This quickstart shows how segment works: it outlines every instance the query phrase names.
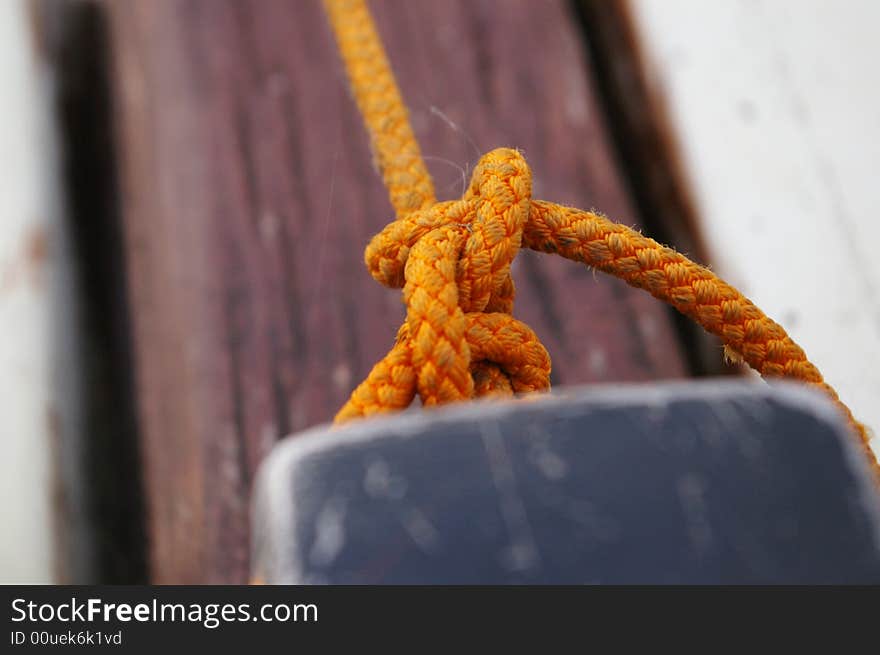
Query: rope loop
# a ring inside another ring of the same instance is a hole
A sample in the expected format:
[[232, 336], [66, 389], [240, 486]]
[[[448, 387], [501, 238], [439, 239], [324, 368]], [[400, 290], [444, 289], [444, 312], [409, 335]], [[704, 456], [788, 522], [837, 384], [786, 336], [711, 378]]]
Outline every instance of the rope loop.
[[408, 407], [417, 393], [426, 406], [493, 394], [549, 390], [550, 357], [532, 330], [511, 316], [515, 291], [509, 267], [521, 247], [554, 254], [610, 274], [670, 305], [722, 340], [727, 357], [747, 363], [764, 377], [796, 379], [825, 392], [849, 424], [877, 474], [880, 468], [869, 446], [870, 435], [789, 335], [744, 295], [710, 271], [672, 249], [599, 214], [532, 198], [531, 172], [522, 155], [515, 149], [500, 148], [483, 155], [461, 200], [439, 202], [408, 119], [408, 114], [374, 23], [364, 0], [324, 0], [359, 111], [363, 116], [378, 165], [397, 216], [366, 248], [365, 261], [372, 276], [387, 287], [402, 288], [407, 317], [390, 352], [376, 365], [336, 416], [336, 422]]

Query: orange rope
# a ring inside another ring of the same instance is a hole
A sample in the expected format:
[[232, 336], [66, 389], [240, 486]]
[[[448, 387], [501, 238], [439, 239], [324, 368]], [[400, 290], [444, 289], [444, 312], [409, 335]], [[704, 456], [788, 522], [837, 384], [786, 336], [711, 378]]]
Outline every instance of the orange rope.
[[868, 445], [869, 435], [788, 334], [731, 285], [679, 253], [600, 215], [531, 198], [531, 171], [519, 151], [502, 147], [482, 156], [462, 199], [436, 203], [432, 184], [407, 118], [407, 112], [374, 24], [363, 0], [324, 0], [359, 108], [363, 116], [397, 217], [366, 247], [365, 262], [374, 279], [387, 286], [402, 289], [408, 314], [392, 349], [373, 369], [336, 416], [336, 422], [408, 407], [417, 393], [426, 406], [490, 395], [549, 390], [550, 358], [533, 331], [511, 316], [515, 291], [509, 267], [521, 246], [559, 255], [612, 274], [674, 306], [723, 341], [726, 351], [745, 361], [764, 376], [792, 378], [822, 389], [837, 405], [858, 435], [871, 462], [878, 465]]
[[359, 110], [364, 119], [371, 138], [374, 155], [398, 218], [411, 211], [428, 207], [435, 202], [433, 183], [421, 156], [419, 147], [409, 123], [408, 113], [366, 3], [360, 0], [326, 0], [325, 7], [336, 33], [339, 50], [345, 64]]

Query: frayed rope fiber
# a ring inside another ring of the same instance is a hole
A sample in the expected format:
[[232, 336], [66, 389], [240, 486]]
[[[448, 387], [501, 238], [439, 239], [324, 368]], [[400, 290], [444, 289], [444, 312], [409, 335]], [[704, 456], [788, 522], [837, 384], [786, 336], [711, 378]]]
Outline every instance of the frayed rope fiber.
[[880, 471], [868, 445], [869, 434], [788, 334], [731, 285], [679, 253], [601, 215], [532, 198], [531, 171], [519, 151], [501, 147], [481, 157], [468, 187], [460, 200], [439, 202], [408, 119], [408, 114], [368, 8], [363, 0], [324, 0], [325, 7], [397, 218], [369, 243], [364, 258], [372, 276], [387, 287], [402, 288], [408, 314], [392, 349], [371, 371], [336, 416], [336, 422], [407, 408], [417, 393], [425, 407], [495, 394], [504, 395], [549, 389], [550, 357], [533, 330], [511, 316], [515, 291], [509, 268], [521, 246], [558, 255], [614, 275], [666, 302], [722, 339], [727, 352], [739, 357], [764, 376], [792, 378], [822, 389], [840, 408], [876, 470]]

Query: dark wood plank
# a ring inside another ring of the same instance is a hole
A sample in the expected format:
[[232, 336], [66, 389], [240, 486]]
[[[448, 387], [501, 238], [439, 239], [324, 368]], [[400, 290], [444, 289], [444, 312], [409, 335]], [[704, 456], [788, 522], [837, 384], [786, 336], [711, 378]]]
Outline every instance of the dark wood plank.
[[[375, 284], [361, 265], [367, 240], [393, 216], [380, 180], [372, 168], [364, 129], [349, 94], [327, 22], [317, 1], [164, 0], [111, 3], [125, 243], [132, 310], [138, 409], [144, 459], [152, 570], [154, 582], [242, 582], [248, 575], [248, 497], [255, 466], [279, 436], [331, 418], [351, 390], [389, 346], [404, 314], [399, 295]], [[522, 148], [534, 170], [536, 196], [603, 211], [628, 225], [637, 223], [612, 156], [576, 25], [564, 2], [420, 2], [374, 2], [373, 10], [412, 112], [414, 127], [444, 198], [460, 193], [462, 171], [483, 151], [503, 144]], [[686, 371], [665, 309], [643, 294], [566, 262], [525, 252], [513, 267], [519, 293], [515, 314], [535, 328], [554, 357], [554, 384], [679, 377]]]

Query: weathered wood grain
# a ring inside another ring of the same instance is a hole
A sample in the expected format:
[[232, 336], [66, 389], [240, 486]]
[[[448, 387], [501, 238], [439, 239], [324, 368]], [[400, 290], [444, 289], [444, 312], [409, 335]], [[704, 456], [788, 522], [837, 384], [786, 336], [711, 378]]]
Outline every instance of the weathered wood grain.
[[113, 108], [108, 77], [110, 62], [106, 17], [94, 2], [40, 2], [39, 32], [45, 57], [51, 59], [58, 86], [55, 111], [61, 135], [62, 169], [64, 200], [78, 294], [66, 293], [65, 301], [76, 309], [76, 320], [59, 320], [56, 329], [65, 334], [80, 333], [76, 343], [65, 348], [79, 358], [78, 379], [81, 391], [67, 400], [77, 408], [76, 431], [66, 427], [64, 417], [58, 422], [65, 487], [59, 498], [68, 520], [58, 531], [68, 555], [68, 568], [63, 579], [67, 583], [140, 584], [147, 580], [142, 474], [133, 384], [130, 307], [128, 299], [113, 132], [110, 128]]
[[[125, 242], [132, 310], [138, 409], [143, 445], [152, 570], [154, 582], [241, 582], [248, 572], [247, 514], [252, 472], [266, 451], [281, 435], [327, 420], [391, 343], [404, 312], [398, 295], [375, 284], [362, 267], [362, 247], [393, 216], [380, 180], [372, 168], [365, 133], [348, 92], [329, 29], [317, 1], [163, 1], [110, 3]], [[501, 145], [521, 147], [534, 170], [536, 196], [603, 211], [628, 225], [637, 223], [609, 146], [577, 27], [564, 2], [374, 2], [373, 9], [412, 114], [414, 127], [442, 197], [460, 194], [465, 169], [484, 151]], [[647, 296], [567, 262], [524, 252], [513, 267], [519, 293], [515, 314], [535, 328], [554, 358], [554, 384], [680, 377], [686, 370], [665, 309]]]

